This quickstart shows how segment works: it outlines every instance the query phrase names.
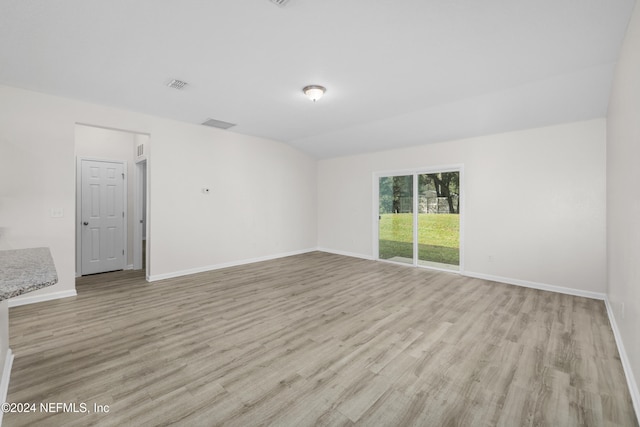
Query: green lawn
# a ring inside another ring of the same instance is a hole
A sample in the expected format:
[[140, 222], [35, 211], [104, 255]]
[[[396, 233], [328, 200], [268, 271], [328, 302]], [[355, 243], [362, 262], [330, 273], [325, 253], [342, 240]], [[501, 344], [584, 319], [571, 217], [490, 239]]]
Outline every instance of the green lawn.
[[[419, 259], [453, 265], [459, 265], [459, 215], [453, 214], [418, 214], [418, 245]], [[397, 256], [408, 258], [412, 258], [412, 225], [413, 217], [411, 213], [401, 214], [382, 214], [380, 219], [379, 242], [379, 255], [381, 259], [387, 259]]]

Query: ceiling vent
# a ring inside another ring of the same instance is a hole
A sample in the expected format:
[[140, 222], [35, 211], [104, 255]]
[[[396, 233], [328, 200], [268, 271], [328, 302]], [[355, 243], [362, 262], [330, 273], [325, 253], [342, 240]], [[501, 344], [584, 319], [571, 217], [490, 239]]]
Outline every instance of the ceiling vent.
[[226, 122], [218, 120], [213, 119], [209, 119], [202, 123], [202, 125], [223, 129], [227, 129], [237, 125], [235, 124]]
[[179, 90], [181, 90], [185, 88], [185, 87], [188, 83], [185, 82], [180, 80], [174, 79], [167, 84], [167, 87], [173, 88]]
[[273, 3], [281, 7], [284, 7], [289, 0], [269, 0]]

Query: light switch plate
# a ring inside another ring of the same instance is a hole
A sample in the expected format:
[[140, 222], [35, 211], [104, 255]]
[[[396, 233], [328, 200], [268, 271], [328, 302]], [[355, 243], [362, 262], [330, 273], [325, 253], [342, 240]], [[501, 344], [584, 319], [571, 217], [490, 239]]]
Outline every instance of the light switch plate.
[[65, 215], [64, 214], [63, 208], [52, 208], [51, 211], [51, 217], [54, 218], [61, 218]]

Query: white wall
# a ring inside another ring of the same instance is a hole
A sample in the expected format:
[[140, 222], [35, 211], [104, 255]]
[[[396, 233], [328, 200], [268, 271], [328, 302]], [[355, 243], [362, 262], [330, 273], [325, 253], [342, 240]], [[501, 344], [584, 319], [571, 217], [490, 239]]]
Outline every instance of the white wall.
[[464, 240], [465, 271], [470, 274], [478, 274], [603, 294], [606, 288], [605, 245], [605, 119], [589, 121], [508, 133], [356, 156], [323, 160], [318, 162], [318, 246], [327, 250], [373, 257], [373, 172], [430, 167], [441, 165], [464, 164], [465, 213]]
[[640, 7], [636, 4], [621, 51], [614, 78], [607, 120], [607, 234], [608, 286], [607, 293], [625, 350], [629, 366], [632, 373], [632, 392], [635, 398], [636, 411], [640, 417], [640, 395], [637, 385], [640, 379], [640, 318], [640, 118]]
[[[134, 153], [137, 134], [126, 132], [81, 125], [76, 125], [75, 136], [75, 153], [77, 157], [87, 157], [111, 160], [125, 161], [127, 165], [127, 256], [126, 265], [133, 265], [134, 217], [134, 183], [135, 185], [134, 172], [135, 158]], [[79, 265], [75, 267], [79, 270]], [[81, 240], [77, 240], [77, 245], [80, 241]]]
[[[196, 270], [209, 266], [222, 265], [240, 260], [262, 258], [270, 255], [315, 248], [317, 204], [316, 185], [316, 163], [314, 159], [284, 144], [198, 126], [186, 126], [178, 122], [162, 121], [151, 135], [150, 184], [151, 264], [152, 276], [160, 277], [184, 270]], [[210, 188], [210, 194], [203, 194], [202, 188]], [[163, 140], [158, 141], [157, 134], [162, 135]]]
[[[7, 392], [5, 385], [8, 385], [9, 377], [5, 377], [5, 371], [4, 373], [5, 364], [9, 355], [8, 316], [8, 300], [0, 301], [0, 404], [4, 403], [6, 397], [5, 393]], [[1, 426], [2, 413], [0, 413], [0, 424]]]
[[[82, 111], [82, 105], [66, 100], [0, 86], [0, 227], [5, 228], [0, 243], [2, 249], [15, 249], [44, 246], [50, 247], [57, 270], [59, 282], [55, 285], [18, 298], [49, 293], [60, 292], [64, 295], [75, 292], [74, 282], [75, 278], [75, 230], [74, 226], [75, 206], [74, 121], [74, 110]], [[52, 218], [49, 211], [53, 208], [63, 208], [63, 218]]]
[[[8, 344], [9, 338], [7, 334], [8, 329], [4, 327], [0, 327], [0, 373], [4, 364], [7, 351], [9, 347]], [[2, 300], [4, 301], [0, 301], [0, 325], [8, 325], [8, 305], [6, 300]]]
[[[76, 123], [80, 123], [150, 134], [152, 150], [148, 166], [149, 180], [151, 261], [147, 272], [151, 275], [169, 274], [206, 266], [305, 250], [316, 246], [316, 172], [314, 159], [279, 142], [234, 133], [8, 87], [0, 85], [0, 223], [2, 248], [51, 247], [60, 283], [25, 296], [39, 296], [75, 290], [75, 155], [74, 146]], [[64, 208], [64, 218], [50, 218], [50, 208]], [[204, 196], [199, 190], [206, 185], [213, 187], [212, 195]]]

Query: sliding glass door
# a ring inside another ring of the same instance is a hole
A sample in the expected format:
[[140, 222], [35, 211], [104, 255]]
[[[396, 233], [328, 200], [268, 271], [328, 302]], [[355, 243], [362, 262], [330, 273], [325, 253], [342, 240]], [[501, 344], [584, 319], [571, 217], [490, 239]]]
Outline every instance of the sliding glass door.
[[417, 229], [419, 249], [417, 259], [418, 265], [454, 270], [459, 270], [459, 252], [460, 240], [459, 228], [460, 222], [459, 171], [422, 174], [418, 174], [418, 192], [419, 196], [418, 213], [418, 224]]
[[413, 176], [408, 174], [403, 176], [380, 177], [379, 182], [379, 258], [405, 263], [413, 264], [414, 255], [413, 210], [414, 206], [413, 189]]
[[378, 258], [394, 262], [447, 270], [460, 271], [460, 211], [461, 207], [460, 186], [460, 169], [432, 171], [378, 177]]

